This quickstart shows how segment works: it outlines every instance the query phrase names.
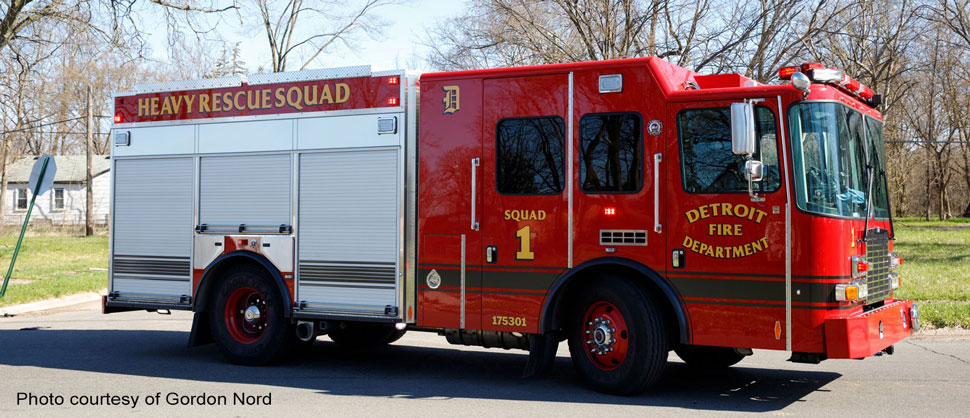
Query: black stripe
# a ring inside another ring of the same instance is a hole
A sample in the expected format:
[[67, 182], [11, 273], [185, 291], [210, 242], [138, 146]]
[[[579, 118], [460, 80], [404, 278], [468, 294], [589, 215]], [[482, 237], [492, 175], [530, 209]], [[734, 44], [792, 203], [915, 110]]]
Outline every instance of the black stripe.
[[[542, 266], [508, 266], [488, 264], [484, 265], [465, 265], [466, 270], [469, 269], [483, 270], [498, 269], [509, 269], [532, 270], [557, 270], [564, 271], [568, 268], [561, 266], [552, 266], [548, 267]], [[449, 267], [460, 268], [461, 264], [451, 264], [429, 263], [420, 263], [418, 268], [427, 268], [427, 269], [439, 267]]]
[[[508, 291], [491, 291], [466, 289], [466, 294], [477, 294], [500, 295], [517, 295], [536, 296], [543, 297], [547, 295], [543, 293], [518, 292]], [[460, 293], [461, 289], [441, 289], [419, 288], [418, 291], [454, 293]]]
[[[731, 306], [762, 307], [785, 309], [785, 304], [768, 304], [739, 302], [717, 301], [682, 301], [686, 304], [722, 305]], [[817, 306], [795, 305], [792, 309], [815, 310], [842, 310], [855, 308], [859, 305], [840, 306], [836, 307], [828, 306]]]
[[[660, 274], [671, 275], [701, 275], [714, 276], [737, 277], [754, 277], [777, 278], [786, 278], [785, 274], [742, 273], [718, 272], [700, 272], [676, 270], [670, 271], [661, 271]], [[851, 279], [851, 275], [839, 276], [817, 275], [792, 275], [792, 278], [807, 279]]]

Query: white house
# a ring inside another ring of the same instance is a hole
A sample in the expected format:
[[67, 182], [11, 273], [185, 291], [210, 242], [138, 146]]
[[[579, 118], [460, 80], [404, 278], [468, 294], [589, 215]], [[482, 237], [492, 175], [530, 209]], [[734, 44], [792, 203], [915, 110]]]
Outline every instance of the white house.
[[[37, 197], [30, 221], [34, 224], [63, 225], [81, 225], [85, 224], [86, 196], [86, 155], [58, 155], [54, 157], [57, 168], [52, 189]], [[18, 225], [23, 223], [31, 197], [28, 185], [30, 173], [38, 157], [28, 156], [17, 160], [8, 167], [8, 178], [4, 206], [4, 225]], [[95, 225], [107, 225], [110, 214], [110, 156], [92, 156], [93, 209]]]

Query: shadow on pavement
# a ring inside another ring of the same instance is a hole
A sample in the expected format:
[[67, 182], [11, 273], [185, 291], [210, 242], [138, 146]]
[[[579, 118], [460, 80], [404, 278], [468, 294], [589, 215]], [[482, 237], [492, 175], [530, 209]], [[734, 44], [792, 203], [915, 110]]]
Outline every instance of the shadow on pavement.
[[703, 410], [762, 412], [781, 410], [840, 377], [839, 373], [748, 368], [741, 366], [705, 374], [693, 373], [681, 362], [671, 362], [660, 382], [648, 394], [632, 397], [618, 397], [596, 393], [581, 387], [568, 358], [560, 357], [551, 375], [540, 379], [520, 379], [527, 356], [524, 352], [499, 351], [482, 352], [398, 345], [367, 351], [350, 352], [339, 348], [324, 337], [318, 340], [305, 358], [269, 367], [250, 367], [228, 364], [213, 345], [186, 349], [187, 333], [168, 331], [78, 330], [38, 329], [0, 330], [0, 364], [140, 376], [308, 389], [332, 395], [431, 399], [470, 398], [553, 402], [664, 406]]

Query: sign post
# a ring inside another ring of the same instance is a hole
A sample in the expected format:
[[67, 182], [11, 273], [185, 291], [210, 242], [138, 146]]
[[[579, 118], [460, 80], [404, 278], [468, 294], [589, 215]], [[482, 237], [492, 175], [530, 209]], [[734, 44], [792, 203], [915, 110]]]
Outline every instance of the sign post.
[[30, 220], [32, 210], [37, 196], [46, 192], [51, 189], [56, 171], [56, 165], [52, 156], [45, 154], [38, 158], [32, 169], [29, 184], [29, 188], [32, 192], [31, 198], [17, 244], [14, 250], [10, 264], [0, 289], [0, 299], [4, 296], [10, 278], [24, 237], [25, 232]]

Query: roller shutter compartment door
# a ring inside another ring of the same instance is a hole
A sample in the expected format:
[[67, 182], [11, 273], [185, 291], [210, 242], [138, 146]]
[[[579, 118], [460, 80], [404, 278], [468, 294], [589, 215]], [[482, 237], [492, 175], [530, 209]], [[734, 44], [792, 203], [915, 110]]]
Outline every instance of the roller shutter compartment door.
[[307, 310], [383, 315], [390, 312], [387, 308], [397, 306], [399, 259], [399, 234], [401, 217], [399, 149], [309, 154], [302, 155], [300, 164], [299, 253], [298, 297]]

